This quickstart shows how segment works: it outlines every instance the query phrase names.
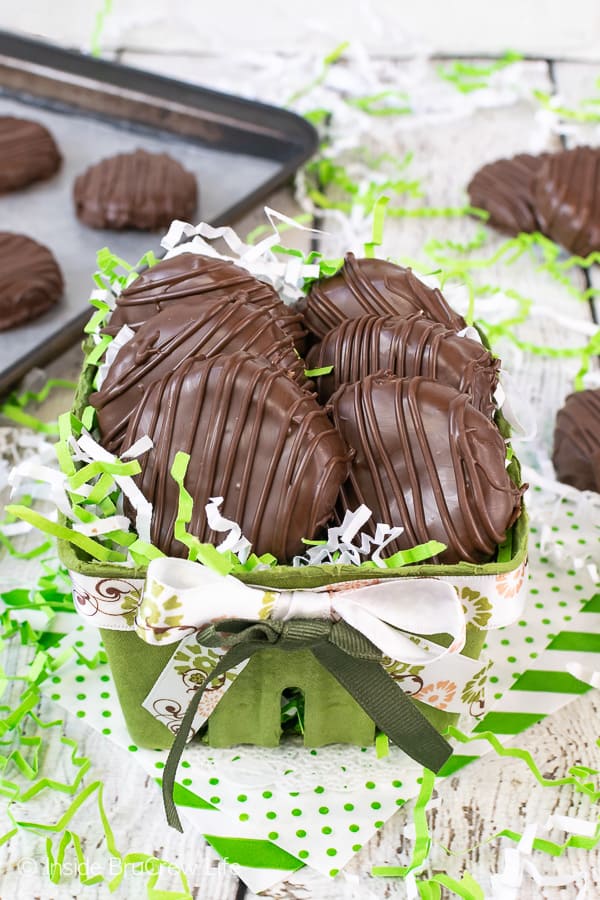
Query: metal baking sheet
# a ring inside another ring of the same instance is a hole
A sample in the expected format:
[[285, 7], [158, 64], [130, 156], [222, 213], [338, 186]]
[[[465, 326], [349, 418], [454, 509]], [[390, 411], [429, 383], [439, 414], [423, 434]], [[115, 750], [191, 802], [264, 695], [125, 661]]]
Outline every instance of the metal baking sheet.
[[53, 133], [63, 157], [62, 169], [52, 179], [0, 196], [0, 229], [24, 233], [51, 248], [65, 276], [65, 293], [60, 305], [34, 322], [0, 333], [0, 393], [5, 391], [34, 366], [46, 363], [80, 338], [89, 313], [88, 301], [98, 248], [106, 247], [133, 264], [149, 249], [159, 252], [160, 232], [92, 230], [79, 222], [74, 213], [72, 194], [74, 178], [91, 164], [107, 156], [140, 148], [170, 154], [196, 175], [199, 187], [197, 219], [217, 224], [230, 223], [267, 197], [316, 149], [316, 134], [310, 125], [289, 112], [218, 93], [0, 32], [0, 115], [15, 115], [41, 122]]

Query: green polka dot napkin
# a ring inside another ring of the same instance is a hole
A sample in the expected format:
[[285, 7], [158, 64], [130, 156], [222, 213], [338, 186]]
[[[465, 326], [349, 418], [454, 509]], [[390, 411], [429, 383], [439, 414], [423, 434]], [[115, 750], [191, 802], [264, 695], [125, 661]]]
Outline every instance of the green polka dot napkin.
[[[405, 802], [418, 793], [421, 770], [399, 750], [391, 746], [389, 755], [378, 760], [375, 748], [329, 747], [311, 751], [292, 741], [280, 749], [242, 747], [218, 751], [194, 741], [185, 749], [175, 796], [182, 817], [199, 830], [254, 891], [264, 890], [304, 864], [333, 877]], [[580, 557], [593, 552], [579, 541], [598, 541], [595, 534], [579, 537], [576, 503], [565, 500], [556, 503], [551, 526], [534, 523], [532, 528], [529, 601], [522, 619], [510, 628], [489, 632], [485, 653], [491, 661], [487, 710], [464, 726], [475, 734], [487, 730], [509, 739], [591, 688], [568, 672], [566, 666], [573, 662], [600, 670], [600, 599], [592, 599], [597, 588], [595, 566], [569, 563], [579, 546]], [[107, 666], [90, 671], [76, 660], [55, 677], [49, 688], [52, 697], [130, 753], [132, 758], [158, 780], [168, 753], [134, 747], [128, 735]], [[442, 774], [455, 772], [490, 748], [485, 741], [466, 744], [468, 755], [457, 749]], [[80, 624], [70, 638], [86, 657], [96, 653], [99, 643], [99, 631]]]

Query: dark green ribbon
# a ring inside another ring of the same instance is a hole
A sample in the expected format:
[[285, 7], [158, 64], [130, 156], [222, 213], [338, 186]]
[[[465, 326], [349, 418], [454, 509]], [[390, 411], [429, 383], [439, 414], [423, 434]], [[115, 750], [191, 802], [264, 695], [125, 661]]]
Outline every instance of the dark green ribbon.
[[271, 647], [286, 651], [309, 649], [315, 657], [342, 685], [388, 737], [417, 762], [437, 773], [452, 753], [452, 749], [390, 676], [381, 665], [382, 652], [363, 635], [342, 620], [337, 622], [319, 619], [297, 619], [288, 621], [273, 620], [254, 622], [243, 620], [227, 620], [209, 626], [196, 636], [198, 644], [209, 647], [226, 647], [227, 651], [194, 694], [183, 717], [165, 766], [162, 785], [165, 812], [169, 826], [183, 831], [173, 797], [175, 778], [180, 759], [203, 692], [211, 681], [250, 657], [257, 651]]

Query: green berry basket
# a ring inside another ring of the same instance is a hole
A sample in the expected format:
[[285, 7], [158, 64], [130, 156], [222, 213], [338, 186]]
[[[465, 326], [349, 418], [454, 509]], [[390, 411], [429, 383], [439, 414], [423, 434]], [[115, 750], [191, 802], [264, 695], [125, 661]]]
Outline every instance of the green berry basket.
[[[208, 717], [207, 740], [214, 747], [225, 747], [243, 743], [277, 747], [281, 736], [281, 695], [288, 687], [301, 690], [305, 699], [304, 744], [312, 748], [339, 741], [363, 746], [373, 743], [376, 727], [365, 711], [308, 650], [286, 651], [267, 649], [255, 653]], [[466, 641], [460, 655], [478, 661], [494, 611], [522, 596], [525, 590], [528, 528], [524, 507], [498, 554], [498, 560], [482, 565], [463, 563], [448, 565], [417, 564], [396, 568], [360, 569], [352, 565], [323, 565], [298, 568], [282, 565], [236, 575], [242, 582], [270, 590], [309, 589], [356, 580], [417, 578], [442, 580], [454, 586], [466, 612]], [[156, 718], [141, 705], [179, 645], [173, 644], [153, 646], [140, 638], [134, 631], [101, 629], [102, 637], [126, 724], [133, 741], [140, 747], [170, 748], [177, 728]], [[139, 602], [146, 577], [146, 567], [128, 568], [114, 564], [97, 562], [67, 541], [59, 541], [59, 554], [73, 581], [75, 602], [125, 593]], [[414, 703], [440, 734], [459, 719], [460, 711], [447, 711], [443, 694], [451, 682], [442, 678], [427, 686], [417, 672], [389, 660], [388, 672], [397, 680], [408, 682]], [[461, 709], [474, 715], [482, 712], [482, 693], [485, 676], [480, 671], [460, 692]], [[73, 413], [81, 421], [97, 367], [86, 364], [78, 385]], [[516, 485], [522, 484], [519, 462], [512, 457], [508, 470]], [[500, 411], [495, 418], [502, 436], [509, 437], [509, 426]], [[432, 642], [448, 646], [448, 635], [427, 636]]]

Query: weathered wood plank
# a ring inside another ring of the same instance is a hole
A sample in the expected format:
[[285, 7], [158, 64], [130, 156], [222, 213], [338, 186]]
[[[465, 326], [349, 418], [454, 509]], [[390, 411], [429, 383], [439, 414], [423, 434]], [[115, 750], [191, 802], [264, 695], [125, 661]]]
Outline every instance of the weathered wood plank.
[[[567, 16], [563, 7], [549, 0], [529, 6], [517, 0], [508, 0], [494, 11], [474, 0], [461, 0], [451, 6], [407, 5], [390, 0], [380, 0], [376, 6], [356, 0], [332, 0], [325, 5], [315, 0], [305, 0], [301, 14], [295, 9], [282, 7], [273, 0], [261, 4], [259, 8], [235, 2], [224, 17], [219, 8], [203, 7], [201, 15], [184, 0], [155, 0], [150, 8], [141, 0], [122, 0], [114, 8], [105, 32], [104, 45], [110, 48], [128, 46], [171, 53], [240, 51], [250, 46], [261, 52], [281, 48], [289, 52], [303, 51], [307, 43], [326, 52], [339, 40], [359, 41], [372, 53], [394, 56], [413, 55], [425, 47], [434, 52], [452, 55], [502, 54], [508, 47], [529, 55], [579, 59], [599, 59], [600, 53], [597, 38], [600, 22], [597, 4], [592, 0], [573, 0]], [[89, 45], [96, 13], [102, 4], [62, 4], [50, 8], [41, 0], [30, 0], [26, 5], [15, 4], [3, 11], [3, 27], [45, 35], [56, 41], [79, 47]]]

